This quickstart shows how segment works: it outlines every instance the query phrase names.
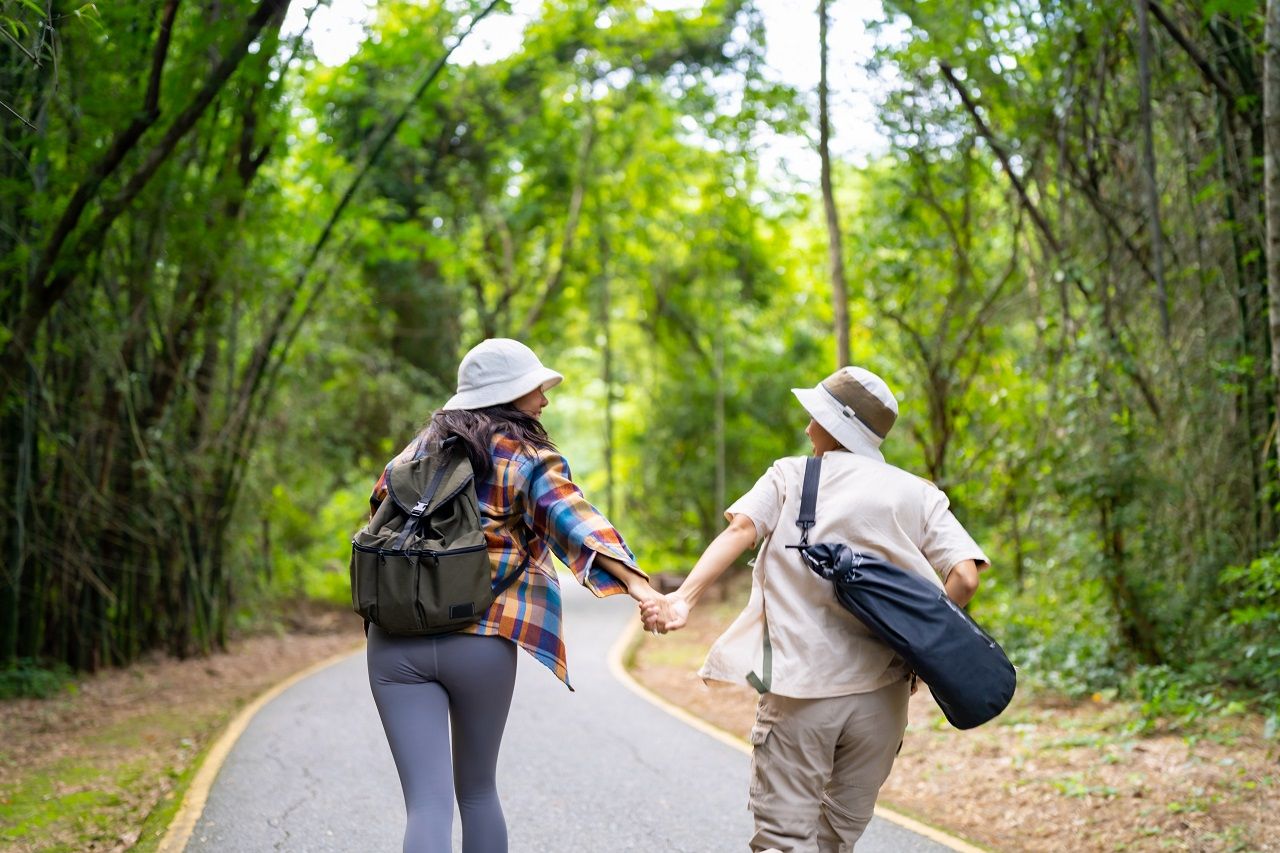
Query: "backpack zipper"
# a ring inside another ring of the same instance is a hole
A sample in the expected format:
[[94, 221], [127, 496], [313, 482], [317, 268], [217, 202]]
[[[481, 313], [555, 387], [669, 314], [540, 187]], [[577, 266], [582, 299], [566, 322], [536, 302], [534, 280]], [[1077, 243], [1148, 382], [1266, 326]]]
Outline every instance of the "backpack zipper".
[[409, 550], [381, 549], [362, 545], [353, 541], [352, 545], [356, 550], [367, 553], [384, 554], [394, 554], [408, 556], [431, 556], [435, 557], [469, 553], [487, 549], [487, 544], [483, 544], [456, 549], [436, 550], [425, 549]]

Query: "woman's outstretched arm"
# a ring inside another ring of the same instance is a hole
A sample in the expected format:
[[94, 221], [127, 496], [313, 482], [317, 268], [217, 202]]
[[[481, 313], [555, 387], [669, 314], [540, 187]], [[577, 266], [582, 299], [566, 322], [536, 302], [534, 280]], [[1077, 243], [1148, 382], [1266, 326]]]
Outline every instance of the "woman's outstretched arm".
[[721, 576], [741, 554], [755, 544], [757, 532], [754, 522], [744, 514], [735, 514], [727, 527], [708, 545], [679, 589], [665, 597], [663, 602], [642, 602], [641, 606], [646, 628], [664, 631], [676, 630], [685, 626], [691, 609], [695, 606], [708, 586]]
[[545, 540], [559, 559], [572, 570], [577, 580], [599, 597], [626, 592], [639, 602], [659, 595], [649, 587], [647, 576], [639, 567], [620, 534], [602, 514], [588, 502], [571, 478], [567, 460], [556, 451], [544, 451], [526, 468], [525, 522], [535, 535]]
[[651, 587], [648, 578], [638, 570], [614, 558], [602, 553], [597, 552], [594, 559], [595, 564], [624, 585], [629, 595], [642, 605], [651, 601], [657, 603], [661, 602], [663, 596]]

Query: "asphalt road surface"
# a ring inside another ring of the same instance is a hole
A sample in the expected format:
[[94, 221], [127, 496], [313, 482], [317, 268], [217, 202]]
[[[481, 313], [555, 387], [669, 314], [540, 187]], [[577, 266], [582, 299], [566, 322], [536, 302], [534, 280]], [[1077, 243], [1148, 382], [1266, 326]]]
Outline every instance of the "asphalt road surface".
[[[624, 595], [597, 601], [585, 590], [566, 584], [565, 620], [573, 694], [529, 656], [521, 651], [515, 697], [500, 756], [499, 782], [512, 853], [724, 853], [745, 851], [753, 827], [746, 803], [749, 757], [686, 725], [631, 692], [610, 675], [607, 664], [609, 648], [637, 611]], [[262, 708], [236, 743], [219, 774], [186, 850], [237, 853], [400, 850], [405, 815], [395, 768], [369, 691], [364, 655], [360, 652], [299, 682]], [[944, 850], [948, 849], [877, 817], [857, 847], [860, 853]], [[460, 822], [454, 817], [454, 850], [460, 850]]]

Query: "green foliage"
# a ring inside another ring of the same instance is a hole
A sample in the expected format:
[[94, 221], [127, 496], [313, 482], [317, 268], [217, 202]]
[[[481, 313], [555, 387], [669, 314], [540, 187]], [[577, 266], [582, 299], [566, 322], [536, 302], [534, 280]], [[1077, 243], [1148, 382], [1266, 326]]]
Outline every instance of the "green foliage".
[[1138, 731], [1149, 731], [1162, 724], [1176, 729], [1187, 728], [1230, 707], [1238, 711], [1239, 706], [1223, 697], [1223, 684], [1215, 678], [1211, 666], [1194, 666], [1177, 669], [1167, 666], [1139, 667], [1133, 674], [1130, 687], [1132, 692], [1141, 702], [1141, 716], [1133, 722]]
[[1280, 631], [1280, 553], [1271, 552], [1244, 566], [1229, 567], [1219, 576], [1228, 611], [1214, 618], [1213, 633], [1215, 641], [1205, 655], [1205, 665], [1214, 669], [1216, 678], [1224, 678], [1238, 692], [1248, 691], [1252, 700], [1269, 713], [1269, 725], [1273, 731], [1280, 720], [1280, 645], [1275, 641]]
[[270, 598], [312, 598], [341, 604], [350, 602], [348, 574], [349, 539], [368, 514], [368, 496], [372, 483], [359, 480], [358, 484], [334, 489], [316, 510], [308, 506], [315, 499], [313, 490], [303, 489], [299, 495], [280, 483], [274, 486], [261, 518], [261, 538], [243, 543], [246, 548], [264, 548], [266, 553], [258, 555], [263, 567], [256, 576], [261, 584], [260, 593]]
[[1221, 14], [1233, 17], [1260, 16], [1261, 12], [1260, 3], [1256, 0], [1206, 0], [1202, 5], [1202, 14], [1206, 20], [1211, 20], [1213, 16]]
[[23, 658], [0, 670], [0, 699], [27, 698], [49, 699], [61, 694], [75, 691], [76, 687], [73, 673], [67, 665], [60, 663], [47, 665], [30, 658]]
[[[1220, 583], [1228, 595], [1230, 624], [1238, 628], [1252, 642], [1242, 650], [1244, 657], [1249, 658], [1264, 650], [1261, 646], [1264, 640], [1274, 639], [1280, 626], [1280, 614], [1273, 606], [1280, 597], [1280, 552], [1274, 552], [1256, 559], [1246, 566], [1232, 566], [1221, 572]], [[1266, 643], [1271, 652], [1280, 654], [1274, 643]], [[1280, 666], [1271, 667], [1271, 671], [1280, 677]]]

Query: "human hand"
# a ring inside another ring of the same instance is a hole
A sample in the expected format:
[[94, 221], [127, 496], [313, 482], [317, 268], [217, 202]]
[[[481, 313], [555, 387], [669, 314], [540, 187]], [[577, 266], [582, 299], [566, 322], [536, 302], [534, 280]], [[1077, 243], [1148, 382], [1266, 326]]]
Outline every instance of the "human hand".
[[[663, 598], [662, 594], [650, 587], [647, 580], [643, 581], [638, 580], [628, 584], [628, 593], [637, 603], [641, 609], [641, 617], [643, 622], [643, 609], [644, 605], [659, 606]], [[646, 624], [645, 628], [656, 636], [659, 632], [659, 626], [653, 626]]]
[[677, 591], [654, 601], [641, 603], [641, 611], [646, 629], [663, 633], [684, 627], [687, 623], [690, 608], [687, 600]]
[[644, 629], [655, 635], [666, 632], [666, 624], [668, 615], [665, 597], [659, 595], [657, 598], [641, 601], [639, 606], [641, 618]]

